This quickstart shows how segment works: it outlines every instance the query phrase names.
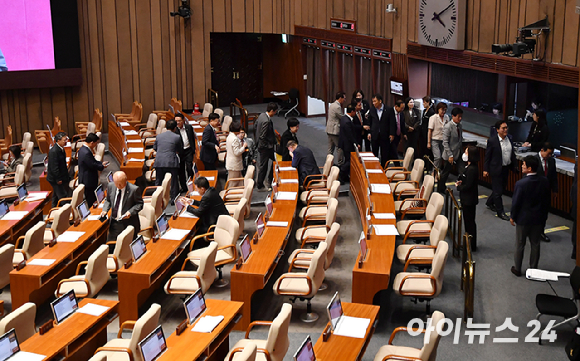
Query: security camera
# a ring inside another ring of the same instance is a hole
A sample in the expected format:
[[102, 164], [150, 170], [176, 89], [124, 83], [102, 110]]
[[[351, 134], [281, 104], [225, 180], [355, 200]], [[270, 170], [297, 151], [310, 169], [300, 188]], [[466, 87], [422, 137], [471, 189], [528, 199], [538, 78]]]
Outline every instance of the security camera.
[[191, 10], [189, 6], [189, 0], [181, 0], [181, 4], [176, 12], [170, 12], [171, 17], [179, 16], [183, 17], [185, 19], [189, 19], [191, 16], [192, 11]]

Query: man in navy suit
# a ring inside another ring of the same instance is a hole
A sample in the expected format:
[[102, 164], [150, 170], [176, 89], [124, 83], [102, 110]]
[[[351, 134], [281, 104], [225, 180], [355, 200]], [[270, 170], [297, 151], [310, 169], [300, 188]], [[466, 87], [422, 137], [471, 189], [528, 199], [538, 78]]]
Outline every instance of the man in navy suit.
[[[556, 164], [555, 159], [551, 156], [553, 155], [554, 147], [550, 142], [546, 142], [542, 147], [536, 156], [539, 162], [540, 166], [538, 169], [538, 174], [547, 178], [549, 182], [552, 195], [557, 195], [558, 191], [558, 185]], [[550, 238], [542, 231], [541, 240], [546, 242], [550, 242]]]
[[530, 261], [530, 268], [538, 268], [538, 264], [540, 256], [540, 238], [546, 222], [548, 214], [548, 209], [550, 205], [550, 187], [548, 178], [538, 175], [537, 171], [541, 170], [539, 162], [535, 155], [525, 156], [522, 166], [523, 178], [516, 182], [512, 199], [512, 205], [510, 222], [512, 226], [516, 226], [516, 248], [514, 256], [515, 265], [511, 267], [511, 272], [518, 277], [521, 276], [521, 267], [527, 238], [529, 238], [531, 246]]
[[296, 168], [298, 172], [299, 178], [299, 184], [303, 184], [305, 178], [310, 175], [316, 174], [320, 174], [320, 170], [317, 164], [313, 154], [311, 150], [304, 146], [299, 146], [296, 142], [292, 140], [288, 142], [287, 147], [292, 158], [292, 167]]
[[395, 101], [395, 106], [392, 108], [388, 108], [388, 116], [390, 128], [390, 146], [389, 159], [398, 159], [398, 153], [397, 149], [401, 138], [406, 138], [406, 129], [405, 124], [404, 113], [405, 103], [400, 99]]
[[99, 183], [99, 171], [101, 171], [108, 166], [109, 162], [100, 162], [96, 160], [93, 154], [94, 150], [98, 144], [100, 139], [96, 134], [90, 133], [86, 138], [84, 144], [78, 151], [78, 179], [80, 184], [84, 184], [85, 188], [84, 192], [85, 194], [85, 199], [89, 207], [92, 206], [96, 199], [95, 191]]
[[346, 115], [341, 116], [340, 125], [340, 132], [338, 146], [342, 151], [343, 159], [339, 160], [340, 172], [340, 178], [341, 182], [349, 182], [350, 176], [350, 160], [351, 152], [355, 152], [355, 145], [359, 147], [357, 143], [353, 120], [356, 115], [356, 104], [349, 104], [346, 109]]
[[216, 170], [215, 162], [217, 161], [219, 150], [220, 152], [219, 143], [216, 134], [217, 129], [219, 125], [219, 115], [215, 113], [212, 113], [208, 116], [209, 120], [209, 125], [205, 127], [202, 136], [202, 144], [201, 149], [200, 158], [203, 162], [206, 170]]
[[177, 134], [182, 138], [183, 146], [183, 151], [179, 156], [180, 160], [179, 175], [180, 192], [182, 193], [187, 192], [187, 179], [194, 176], [193, 169], [193, 164], [196, 148], [197, 139], [192, 126], [186, 122], [183, 114], [179, 113], [175, 115], [174, 120], [177, 122], [177, 126], [174, 131]]
[[515, 154], [515, 148], [512, 143], [511, 136], [508, 135], [508, 129], [507, 122], [503, 120], [499, 120], [495, 125], [497, 132], [497, 136], [492, 136], [488, 139], [483, 168], [483, 177], [491, 176], [492, 193], [485, 204], [491, 210], [496, 212], [498, 217], [508, 222], [509, 218], [504, 212], [502, 200], [502, 195], [507, 183], [510, 170], [517, 172], [517, 164]]
[[172, 205], [179, 192], [179, 186], [178, 175], [180, 162], [178, 154], [182, 153], [183, 149], [183, 143], [180, 135], [173, 133], [177, 125], [176, 121], [172, 119], [166, 122], [166, 127], [167, 131], [157, 135], [153, 148], [155, 150], [156, 154], [154, 166], [156, 170], [156, 186], [161, 186], [166, 173], [171, 173], [171, 188], [170, 192]]
[[389, 123], [389, 118], [388, 114], [389, 110], [383, 103], [383, 97], [379, 94], [375, 94], [372, 98], [373, 105], [369, 111], [369, 116], [364, 121], [364, 125], [370, 127], [370, 132], [367, 139], [371, 142], [372, 151], [376, 157], [379, 157], [379, 148], [380, 150], [381, 165], [384, 166], [389, 159], [391, 137], [393, 140], [395, 136], [391, 136], [391, 127]]

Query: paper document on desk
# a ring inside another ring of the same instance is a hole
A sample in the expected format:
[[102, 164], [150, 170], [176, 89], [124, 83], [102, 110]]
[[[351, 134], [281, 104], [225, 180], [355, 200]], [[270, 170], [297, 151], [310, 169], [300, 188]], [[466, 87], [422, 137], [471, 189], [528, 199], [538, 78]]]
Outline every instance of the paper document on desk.
[[291, 192], [279, 191], [276, 196], [276, 200], [296, 200], [297, 193], [295, 192]]
[[39, 201], [45, 199], [48, 195], [49, 192], [30, 192], [28, 196], [26, 197], [25, 201], [30, 202]]
[[373, 213], [374, 218], [377, 219], [396, 219], [395, 214], [391, 213]]
[[118, 123], [122, 126], [129, 126], [131, 125], [127, 122], [120, 122]]
[[367, 173], [372, 174], [380, 174], [384, 172], [380, 169], [367, 169]]
[[205, 177], [208, 181], [212, 181], [216, 178], [213, 176], [207, 176], [209, 177]]
[[338, 324], [336, 328], [333, 333], [335, 335], [357, 338], [364, 338], [368, 327], [370, 323], [370, 319], [364, 318], [351, 317], [344, 315], [342, 315]]
[[139, 153], [143, 152], [143, 148], [130, 147], [129, 149], [128, 147], [128, 153]]
[[195, 332], [210, 333], [224, 320], [224, 316], [220, 315], [221, 316], [205, 316], [200, 319], [195, 325], [192, 329], [191, 331]]
[[279, 227], [286, 227], [288, 226], [288, 222], [286, 221], [268, 221], [266, 224], [266, 226]]
[[129, 161], [127, 162], [144, 162], [145, 160], [146, 159], [131, 158], [127, 160]]
[[127, 140], [127, 143], [142, 143], [142, 140], [136, 139], [130, 139], [132, 140]]
[[279, 170], [282, 171], [292, 171], [297, 169], [290, 166], [287, 167], [279, 167]]
[[374, 193], [391, 194], [391, 188], [389, 184], [371, 184], [371, 192]]
[[531, 280], [544, 281], [558, 281], [558, 277], [567, 277], [571, 276], [567, 273], [547, 271], [538, 269], [526, 269], [526, 278]]
[[184, 229], [175, 229], [173, 228], [169, 230], [161, 237], [161, 239], [176, 240], [181, 240], [185, 237], [190, 233], [190, 230]]
[[10, 212], [3, 216], [2, 219], [3, 220], [20, 220], [26, 216], [29, 212], [27, 211], [10, 211]]
[[183, 213], [179, 215], [179, 217], [190, 218], [199, 218], [193, 214], [189, 212], [186, 211], [184, 212]]
[[81, 237], [85, 234], [85, 232], [79, 231], [66, 231], [57, 237], [57, 243], [64, 242], [74, 243], [75, 242]]
[[379, 158], [377, 157], [362, 157], [362, 161], [364, 162], [371, 161], [379, 161]]
[[395, 225], [373, 225], [375, 232], [376, 235], [380, 236], [395, 235], [399, 235], [399, 234]]
[[294, 183], [299, 183], [298, 180], [299, 179], [281, 179], [280, 182], [281, 184]]
[[89, 303], [78, 309], [77, 313], [82, 313], [94, 316], [99, 316], [105, 312], [109, 309], [109, 307], [95, 304], [91, 303]]
[[197, 191], [192, 191], [194, 192], [190, 192], [189, 195], [192, 196], [200, 196], [199, 192]]
[[100, 214], [95, 214], [97, 215], [89, 215], [87, 218], [87, 220], [92, 221], [100, 220]]
[[40, 361], [44, 360], [47, 356], [29, 352], [24, 351], [20, 351], [15, 354], [8, 359], [11, 361]]
[[138, 135], [138, 132], [134, 130], [124, 130], [124, 134], [127, 135]]
[[53, 264], [56, 260], [54, 259], [33, 259], [29, 261], [28, 260], [27, 265], [45, 266], [49, 266]]
[[102, 204], [101, 202], [98, 206], [98, 208], [103, 208], [104, 204], [104, 201]]

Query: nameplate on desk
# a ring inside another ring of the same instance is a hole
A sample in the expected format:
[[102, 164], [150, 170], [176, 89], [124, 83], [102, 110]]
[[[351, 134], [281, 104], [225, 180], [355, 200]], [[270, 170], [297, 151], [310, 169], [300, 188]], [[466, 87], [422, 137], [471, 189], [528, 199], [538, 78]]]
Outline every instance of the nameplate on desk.
[[125, 269], [126, 269], [130, 268], [133, 263], [133, 262], [134, 261], [130, 260], [126, 262], [125, 265]]
[[187, 326], [187, 324], [188, 320], [183, 320], [176, 328], [176, 335], [178, 336], [186, 330]]
[[51, 320], [39, 327], [39, 334], [42, 335], [43, 335], [53, 328], [54, 324], [53, 320]]
[[23, 269], [26, 265], [26, 261], [24, 260], [20, 261], [16, 267], [17, 272], [18, 271]]
[[51, 240], [48, 245], [50, 246], [48, 247], [52, 247], [56, 245], [57, 243], [57, 239], [55, 238]]

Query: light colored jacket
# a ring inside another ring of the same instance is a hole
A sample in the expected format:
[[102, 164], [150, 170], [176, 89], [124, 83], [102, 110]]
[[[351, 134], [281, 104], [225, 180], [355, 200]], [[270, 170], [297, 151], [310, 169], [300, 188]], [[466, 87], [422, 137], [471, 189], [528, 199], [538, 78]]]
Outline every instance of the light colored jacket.
[[226, 140], [226, 158], [225, 165], [227, 170], [236, 171], [243, 171], [243, 155], [245, 148], [240, 140], [233, 132], [230, 132]]
[[443, 145], [444, 149], [442, 157], [444, 160], [448, 160], [451, 157], [453, 157], [455, 162], [461, 161], [461, 156], [462, 154], [461, 150], [462, 146], [462, 127], [461, 123], [457, 124], [453, 121], [449, 121], [443, 128]]
[[340, 121], [343, 115], [342, 106], [338, 100], [329, 105], [328, 114], [328, 118], [326, 126], [326, 133], [332, 135], [340, 135]]

